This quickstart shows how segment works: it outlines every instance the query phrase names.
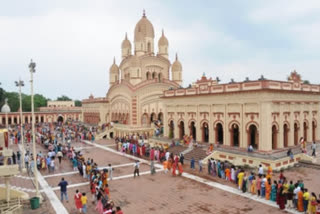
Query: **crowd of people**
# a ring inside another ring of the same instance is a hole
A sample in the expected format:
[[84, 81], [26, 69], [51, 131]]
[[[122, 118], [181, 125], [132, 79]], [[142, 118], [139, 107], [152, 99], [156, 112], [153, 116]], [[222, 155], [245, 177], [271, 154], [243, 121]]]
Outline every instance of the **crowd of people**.
[[[68, 123], [64, 124], [56, 123], [49, 124], [37, 124], [36, 129], [36, 142], [43, 145], [47, 149], [48, 153], [42, 153], [41, 151], [37, 154], [36, 163], [34, 163], [32, 153], [30, 153], [29, 145], [32, 138], [30, 126], [26, 124], [24, 137], [26, 144], [26, 151], [24, 160], [21, 160], [22, 156], [19, 151], [13, 154], [10, 161], [14, 164], [24, 162], [29, 172], [33, 173], [34, 164], [36, 164], [38, 170], [48, 170], [48, 173], [54, 173], [56, 164], [61, 164], [63, 159], [68, 159], [74, 170], [80, 171], [78, 173], [90, 182], [89, 188], [91, 195], [91, 201], [94, 206], [98, 214], [111, 213], [122, 213], [121, 208], [116, 206], [111, 200], [108, 179], [112, 180], [112, 166], [101, 168], [91, 159], [86, 160], [81, 152], [74, 149], [71, 143], [83, 140], [94, 141], [98, 129], [94, 127], [87, 128], [86, 126], [75, 123]], [[210, 158], [207, 165], [208, 174], [235, 183], [240, 191], [248, 192], [257, 196], [277, 203], [280, 209], [295, 209], [301, 212], [313, 214], [320, 213], [320, 197], [305, 187], [302, 180], [294, 182], [287, 179], [281, 171], [279, 179], [274, 178], [272, 169], [269, 165], [267, 172], [265, 174], [263, 167], [260, 165], [257, 173], [251, 172], [249, 173], [241, 167], [236, 167], [228, 162], [223, 162]], [[151, 174], [155, 173], [154, 162], [162, 163], [165, 173], [171, 172], [172, 176], [180, 175], [183, 173], [184, 155], [170, 153], [167, 148], [162, 146], [152, 147], [146, 143], [147, 136], [133, 135], [115, 139], [118, 151], [124, 153], [151, 160]], [[79, 213], [87, 213], [88, 199], [86, 193], [76, 190], [74, 197], [75, 205]], [[22, 136], [18, 125], [9, 129], [10, 144], [20, 142]], [[62, 178], [59, 184], [61, 192], [61, 200], [68, 200], [67, 187], [69, 183]], [[134, 162], [134, 177], [139, 176], [139, 161]], [[184, 144], [191, 145], [193, 140], [192, 136], [184, 136]], [[196, 162], [193, 157], [190, 161], [190, 169], [195, 169]], [[203, 171], [202, 161], [198, 160], [199, 172]], [[313, 155], [315, 155], [316, 146], [313, 142], [312, 147]], [[301, 147], [306, 153], [305, 143]], [[210, 153], [214, 147], [209, 147]]]
[[[280, 172], [279, 179], [274, 178], [272, 167], [270, 165], [265, 173], [262, 165], [259, 166], [257, 173], [251, 172], [249, 173], [241, 167], [236, 167], [226, 161], [225, 162], [217, 161], [212, 158], [208, 160], [207, 170], [209, 175], [223, 179], [235, 183], [240, 191], [250, 193], [257, 196], [277, 203], [280, 209], [294, 209], [301, 212], [312, 214], [320, 213], [320, 193], [318, 197], [314, 192], [310, 192], [305, 186], [302, 180], [295, 181], [289, 180], [284, 175], [283, 171]], [[194, 163], [192, 159], [190, 165], [194, 169]], [[202, 164], [199, 164], [199, 171], [202, 171]]]

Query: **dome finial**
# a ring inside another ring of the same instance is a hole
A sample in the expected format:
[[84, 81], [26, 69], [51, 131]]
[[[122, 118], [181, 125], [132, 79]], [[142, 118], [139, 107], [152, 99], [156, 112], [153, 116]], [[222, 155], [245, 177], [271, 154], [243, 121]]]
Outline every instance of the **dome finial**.
[[162, 36], [164, 36], [164, 29], [162, 29]]
[[127, 40], [127, 31], [125, 34], [125, 40]]
[[115, 57], [114, 55], [113, 64], [117, 64], [115, 62]]
[[143, 17], [146, 17], [145, 9], [143, 9]]
[[176, 52], [176, 61], [178, 61], [178, 54]]

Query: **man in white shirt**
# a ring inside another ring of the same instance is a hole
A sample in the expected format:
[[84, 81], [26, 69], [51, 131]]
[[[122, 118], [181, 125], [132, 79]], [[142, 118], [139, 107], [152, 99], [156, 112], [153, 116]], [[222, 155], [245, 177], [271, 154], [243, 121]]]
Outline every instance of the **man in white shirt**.
[[165, 155], [167, 162], [170, 156], [170, 152], [168, 150]]
[[136, 162], [134, 164], [134, 179], [136, 177], [136, 173], [139, 177], [139, 162], [137, 159]]
[[299, 193], [301, 189], [299, 185], [298, 185], [296, 182], [295, 187], [293, 194], [294, 192], [293, 204], [294, 202], [294, 207], [297, 208], [298, 194]]

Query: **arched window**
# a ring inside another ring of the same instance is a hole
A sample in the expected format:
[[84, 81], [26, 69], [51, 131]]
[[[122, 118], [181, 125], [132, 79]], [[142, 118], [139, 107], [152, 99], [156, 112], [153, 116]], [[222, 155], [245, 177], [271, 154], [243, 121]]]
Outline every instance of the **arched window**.
[[151, 53], [151, 45], [149, 41], [147, 45], [149, 46], [147, 46], [148, 48], [148, 53]]
[[157, 76], [156, 72], [153, 72], [152, 75], [152, 79], [155, 79]]
[[149, 80], [150, 78], [150, 72], [147, 72], [146, 75], [146, 79]]

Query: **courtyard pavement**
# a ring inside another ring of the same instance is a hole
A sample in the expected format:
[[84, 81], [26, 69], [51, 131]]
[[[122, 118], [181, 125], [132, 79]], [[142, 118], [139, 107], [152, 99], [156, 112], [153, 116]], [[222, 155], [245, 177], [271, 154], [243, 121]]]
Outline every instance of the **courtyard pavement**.
[[[238, 214], [247, 213], [297, 213], [292, 210], [284, 211], [280, 211], [275, 203], [259, 198], [250, 194], [244, 194], [235, 188], [235, 185], [220, 179], [214, 179], [205, 176], [205, 172], [201, 173], [189, 170], [187, 165], [184, 175], [173, 177], [170, 173], [166, 174], [162, 171], [162, 166], [156, 163], [157, 171], [156, 175], [150, 175], [150, 168], [148, 161], [141, 159], [140, 177], [133, 178], [133, 163], [138, 158], [115, 151], [114, 141], [104, 140], [93, 144], [87, 141], [83, 143], [74, 143], [73, 146], [82, 151], [86, 159], [92, 157], [99, 167], [104, 167], [111, 163], [114, 169], [113, 174], [113, 180], [109, 180], [110, 191], [111, 199], [115, 202], [116, 206], [121, 206], [124, 213], [128, 214], [142, 213], [169, 214], [188, 213], [219, 213], [223, 214], [232, 213]], [[32, 210], [26, 205], [23, 213], [29, 214], [56, 213], [77, 213], [75, 207], [73, 198], [76, 189], [87, 193], [88, 199], [88, 214], [96, 213], [95, 206], [91, 202], [91, 196], [88, 181], [73, 170], [69, 160], [63, 159], [61, 166], [56, 160], [56, 169], [54, 173], [48, 173], [48, 171], [42, 171], [39, 179], [40, 183], [40, 190], [44, 200], [40, 208], [36, 210]], [[285, 174], [294, 180], [303, 178], [309, 189], [315, 188], [316, 193], [320, 193], [319, 184], [319, 180], [314, 177], [320, 173], [316, 169], [298, 168], [286, 171]], [[17, 176], [11, 179], [11, 185], [15, 188], [27, 191], [31, 196], [35, 196], [35, 192], [32, 178], [25, 173]], [[60, 193], [58, 184], [63, 176], [69, 183], [68, 189], [69, 203], [60, 201]], [[37, 151], [41, 150], [45, 155], [46, 151], [42, 146], [37, 144]], [[0, 185], [3, 185], [4, 180], [0, 178]], [[13, 146], [14, 150], [18, 150], [18, 146]]]

